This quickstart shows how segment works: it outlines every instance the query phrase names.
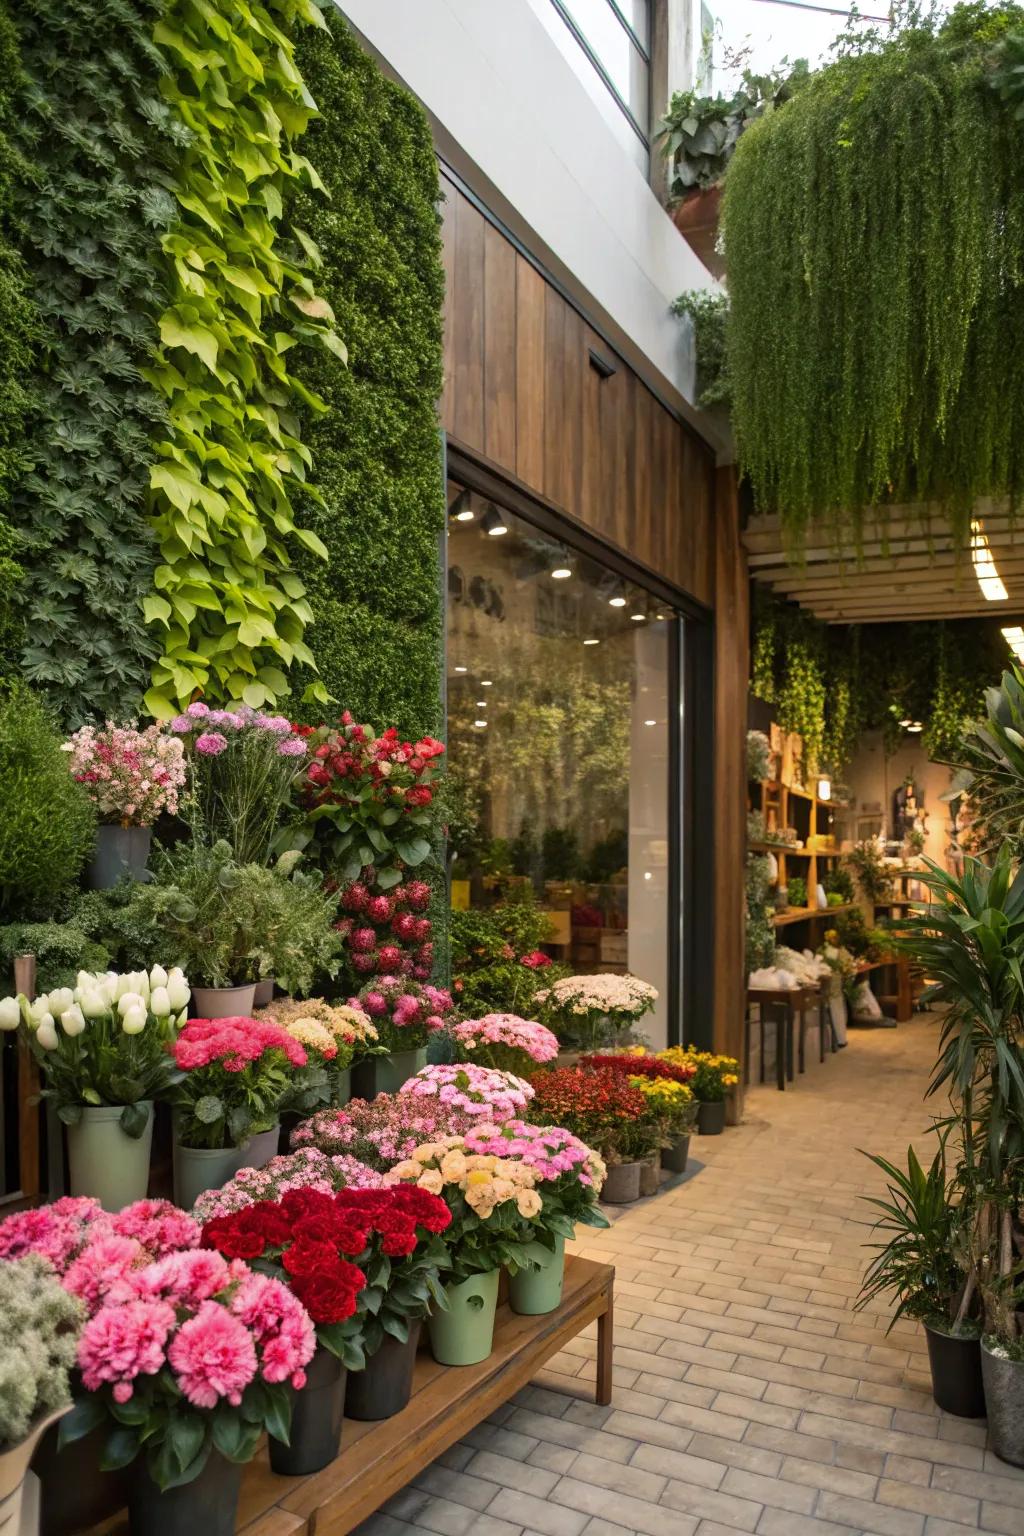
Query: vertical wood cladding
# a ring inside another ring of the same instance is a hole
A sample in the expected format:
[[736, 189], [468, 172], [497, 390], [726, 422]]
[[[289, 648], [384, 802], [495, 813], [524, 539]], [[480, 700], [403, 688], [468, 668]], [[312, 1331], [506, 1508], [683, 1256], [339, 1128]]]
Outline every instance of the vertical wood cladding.
[[[692, 431], [674, 419], [636, 376], [585, 323], [583, 319], [451, 182], [442, 177], [447, 288], [443, 424], [459, 445], [483, 455], [537, 493], [710, 607], [715, 601], [713, 529], [714, 458]], [[591, 347], [617, 367], [605, 380], [589, 364]]]

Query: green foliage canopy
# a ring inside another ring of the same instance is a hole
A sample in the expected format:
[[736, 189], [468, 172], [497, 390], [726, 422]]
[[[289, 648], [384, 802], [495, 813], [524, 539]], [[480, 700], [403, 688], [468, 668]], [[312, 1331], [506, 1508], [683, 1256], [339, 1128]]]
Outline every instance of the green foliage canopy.
[[885, 503], [927, 502], [941, 504], [962, 536], [979, 496], [1018, 498], [1024, 470], [1024, 124], [1004, 103], [994, 83], [1000, 40], [1024, 21], [1024, 11], [1009, 3], [987, 10], [979, 3], [958, 6], [942, 25], [918, 22], [886, 38], [876, 35], [808, 78], [785, 105], [751, 125], [739, 139], [724, 184], [722, 216], [730, 287], [729, 364], [738, 455], [762, 510], [779, 513], [792, 544], [797, 547], [811, 519], [828, 517], [857, 541], [864, 510]]

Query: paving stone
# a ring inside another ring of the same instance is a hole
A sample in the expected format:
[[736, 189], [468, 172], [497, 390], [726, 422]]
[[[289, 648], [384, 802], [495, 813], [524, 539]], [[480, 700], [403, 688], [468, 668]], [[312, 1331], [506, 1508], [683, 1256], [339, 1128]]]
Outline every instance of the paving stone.
[[644, 1536], [694, 1536], [698, 1522], [696, 1518], [683, 1518], [675, 1510], [660, 1504], [653, 1504], [586, 1483], [571, 1477], [565, 1477], [557, 1484], [550, 1497], [554, 1503], [565, 1506], [567, 1511], [579, 1512], [582, 1518], [595, 1515], [620, 1523]]

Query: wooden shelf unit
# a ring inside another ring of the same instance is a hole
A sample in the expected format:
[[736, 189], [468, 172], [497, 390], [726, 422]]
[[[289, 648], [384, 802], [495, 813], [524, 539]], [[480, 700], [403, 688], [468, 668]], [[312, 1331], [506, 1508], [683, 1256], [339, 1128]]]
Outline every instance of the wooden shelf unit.
[[[827, 833], [830, 824], [829, 819], [836, 808], [832, 803], [806, 791], [789, 787], [777, 781], [761, 781], [748, 786], [748, 809], [762, 812], [767, 827], [771, 817], [774, 827], [795, 826], [804, 844], [801, 848], [771, 841], [770, 827], [766, 839], [748, 842], [748, 850], [775, 854], [779, 867], [778, 885], [787, 887], [791, 877], [796, 876], [805, 879], [809, 902], [813, 897], [831, 862], [841, 857], [837, 847], [826, 849], [806, 846], [809, 841]], [[788, 909], [775, 915], [773, 920], [777, 927], [803, 922], [830, 920], [836, 913], [851, 910], [858, 902], [820, 909], [815, 906]]]

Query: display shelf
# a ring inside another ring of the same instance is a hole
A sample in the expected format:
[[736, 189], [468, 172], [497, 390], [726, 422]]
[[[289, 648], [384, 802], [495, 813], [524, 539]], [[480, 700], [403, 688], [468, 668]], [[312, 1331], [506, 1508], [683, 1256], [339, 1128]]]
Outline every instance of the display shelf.
[[[804, 790], [794, 789], [773, 780], [752, 782], [748, 789], [749, 809], [759, 811], [767, 823], [771, 818], [775, 827], [793, 826], [804, 843], [800, 848], [766, 839], [749, 842], [748, 847], [753, 850], [774, 853], [778, 860], [778, 884], [786, 887], [791, 873], [806, 881], [808, 892], [813, 894], [831, 863], [842, 856], [838, 848], [821, 849], [807, 844], [820, 836], [831, 837], [835, 834], [829, 820], [837, 809], [835, 803]], [[847, 906], [823, 909], [811, 908], [793, 909], [776, 917], [776, 926], [806, 920], [824, 913], [848, 910]], [[795, 800], [794, 813], [790, 815], [790, 806]]]
[[[612, 1387], [612, 1319], [614, 1268], [570, 1255], [567, 1259], [563, 1298], [557, 1310], [541, 1316], [518, 1316], [506, 1305], [499, 1307], [493, 1353], [477, 1366], [441, 1367], [423, 1350], [418, 1357], [411, 1400], [406, 1408], [392, 1418], [373, 1422], [344, 1420], [340, 1453], [325, 1469], [307, 1476], [285, 1477], [272, 1473], [265, 1448], [244, 1469], [236, 1530], [245, 1536], [346, 1536], [443, 1452], [531, 1381], [543, 1364], [595, 1320], [598, 1328], [595, 1398], [600, 1405], [610, 1404]], [[127, 1515], [121, 1515], [91, 1529], [90, 1536], [128, 1536]]]
[[824, 908], [790, 908], [783, 912], [774, 914], [772, 921], [778, 927], [809, 920], [828, 918], [842, 912], [849, 911], [858, 906], [858, 903], [847, 903]]

